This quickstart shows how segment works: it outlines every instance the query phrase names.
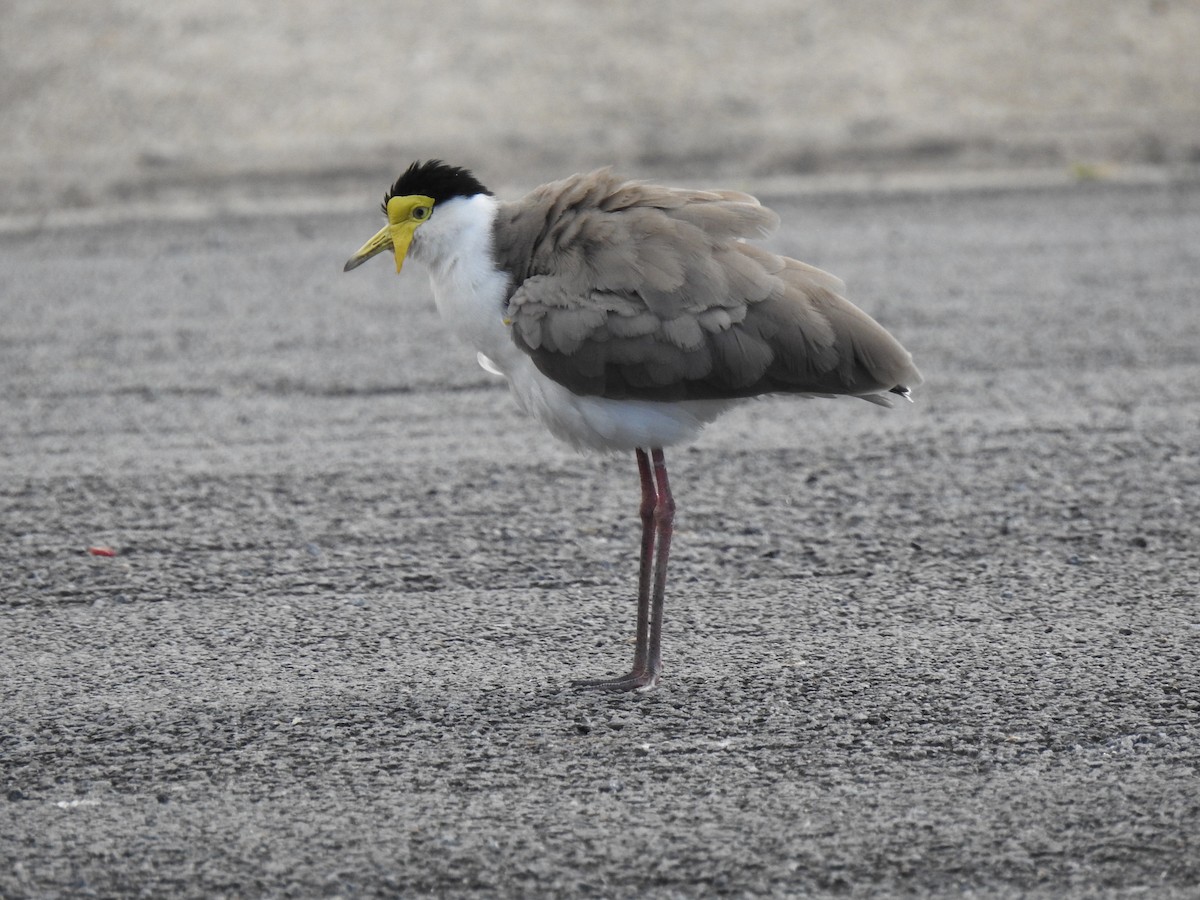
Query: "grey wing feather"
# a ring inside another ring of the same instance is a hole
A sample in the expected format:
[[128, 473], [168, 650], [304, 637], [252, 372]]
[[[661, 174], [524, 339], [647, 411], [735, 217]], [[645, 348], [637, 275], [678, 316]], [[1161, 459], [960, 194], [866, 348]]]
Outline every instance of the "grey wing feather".
[[514, 285], [505, 312], [513, 338], [543, 373], [577, 393], [621, 399], [672, 400], [732, 398], [779, 392], [819, 395], [854, 395], [887, 404], [886, 391], [902, 394], [922, 380], [906, 350], [879, 324], [844, 298], [841, 281], [824, 271], [747, 243], [777, 228], [779, 218], [751, 196], [734, 192], [687, 191], [625, 181], [605, 169], [541, 187], [521, 201], [503, 206], [496, 225], [496, 250]]

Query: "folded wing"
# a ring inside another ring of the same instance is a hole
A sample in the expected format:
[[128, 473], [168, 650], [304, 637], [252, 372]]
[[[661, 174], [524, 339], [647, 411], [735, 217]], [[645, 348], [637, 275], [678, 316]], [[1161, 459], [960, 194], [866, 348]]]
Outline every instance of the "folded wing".
[[512, 275], [512, 291], [504, 313], [515, 342], [545, 375], [579, 394], [611, 398], [671, 401], [744, 397], [777, 392], [817, 395], [852, 395], [887, 404], [887, 392], [903, 394], [922, 380], [908, 353], [884, 328], [842, 296], [842, 283], [826, 272], [747, 243], [777, 228], [779, 218], [751, 196], [734, 192], [685, 191], [625, 181], [604, 170], [547, 185], [501, 210], [496, 229], [496, 254]]

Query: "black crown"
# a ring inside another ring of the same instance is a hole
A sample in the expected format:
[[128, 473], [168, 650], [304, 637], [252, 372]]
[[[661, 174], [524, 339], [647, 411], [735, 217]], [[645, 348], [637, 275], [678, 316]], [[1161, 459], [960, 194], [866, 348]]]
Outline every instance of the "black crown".
[[469, 197], [481, 194], [492, 195], [491, 191], [479, 182], [469, 170], [449, 165], [441, 160], [430, 160], [425, 162], [415, 161], [394, 183], [384, 198], [383, 207], [385, 214], [388, 201], [397, 196], [421, 195], [431, 197], [436, 204], [455, 197]]

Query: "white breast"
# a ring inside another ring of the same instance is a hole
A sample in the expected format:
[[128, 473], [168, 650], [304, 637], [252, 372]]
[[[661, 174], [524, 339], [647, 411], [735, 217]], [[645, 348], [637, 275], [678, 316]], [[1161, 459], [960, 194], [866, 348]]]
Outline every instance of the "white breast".
[[468, 198], [457, 198], [438, 205], [432, 217], [416, 231], [410, 253], [411, 257], [428, 266], [435, 302], [441, 316], [459, 338], [503, 367], [500, 357], [512, 342], [503, 323], [504, 301], [508, 286], [508, 275], [494, 266], [492, 248], [492, 228], [498, 203], [487, 194]]

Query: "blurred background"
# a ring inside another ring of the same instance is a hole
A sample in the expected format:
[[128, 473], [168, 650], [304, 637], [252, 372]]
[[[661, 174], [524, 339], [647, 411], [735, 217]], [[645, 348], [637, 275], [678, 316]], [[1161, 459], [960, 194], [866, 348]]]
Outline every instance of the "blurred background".
[[1200, 163], [1200, 2], [1193, 0], [682, 0], [395, 2], [391, 1], [254, 3], [246, 0], [41, 0], [4, 0], [0, 49], [0, 214], [34, 214], [95, 206], [289, 195], [322, 196], [376, 193], [412, 158], [435, 155], [471, 167], [494, 189], [529, 186], [583, 168], [612, 163], [630, 175], [738, 185], [780, 177], [823, 178], [849, 172], [1052, 170], [1102, 178], [1136, 166], [1192, 166]]

